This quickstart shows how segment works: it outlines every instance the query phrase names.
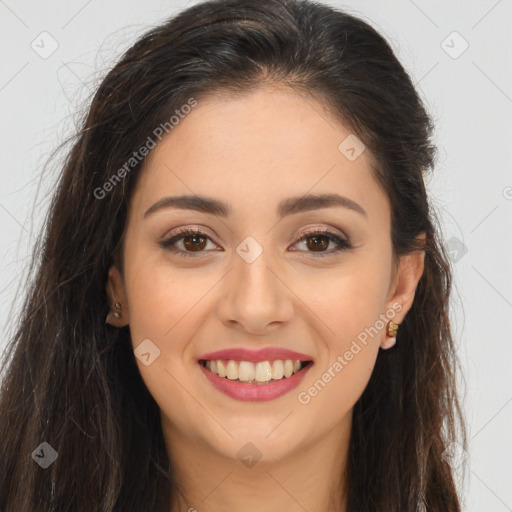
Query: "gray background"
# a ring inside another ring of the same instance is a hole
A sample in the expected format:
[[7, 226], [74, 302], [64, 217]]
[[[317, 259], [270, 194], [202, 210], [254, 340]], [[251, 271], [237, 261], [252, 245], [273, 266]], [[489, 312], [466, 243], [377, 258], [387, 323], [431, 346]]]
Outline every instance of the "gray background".
[[[503, 512], [512, 510], [512, 442], [510, 434], [512, 415], [512, 377], [509, 369], [512, 361], [512, 275], [511, 268], [512, 226], [511, 119], [512, 103], [511, 40], [512, 4], [511, 0], [445, 1], [378, 1], [325, 2], [361, 16], [385, 35], [412, 76], [436, 121], [439, 158], [435, 173], [428, 183], [453, 259], [456, 284], [452, 317], [466, 382], [464, 403], [469, 425], [469, 470], [463, 483], [467, 512]], [[1, 67], [0, 72], [1, 147], [0, 186], [1, 267], [0, 284], [0, 348], [4, 348], [23, 290], [19, 285], [32, 245], [42, 223], [57, 174], [60, 159], [56, 158], [41, 181], [42, 169], [52, 151], [73, 132], [77, 116], [84, 111], [84, 103], [117, 57], [146, 29], [195, 2], [159, 1], [30, 1], [0, 0]]]

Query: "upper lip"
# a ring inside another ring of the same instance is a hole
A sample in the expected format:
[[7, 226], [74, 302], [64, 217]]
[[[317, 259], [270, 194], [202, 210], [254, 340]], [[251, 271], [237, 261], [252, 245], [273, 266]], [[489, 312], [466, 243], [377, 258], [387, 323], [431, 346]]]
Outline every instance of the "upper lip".
[[243, 348], [235, 348], [216, 351], [205, 354], [200, 357], [199, 360], [233, 360], [255, 362], [264, 361], [285, 360], [289, 359], [291, 360], [310, 361], [314, 360], [311, 356], [286, 349], [277, 347], [268, 347], [257, 350], [251, 350]]

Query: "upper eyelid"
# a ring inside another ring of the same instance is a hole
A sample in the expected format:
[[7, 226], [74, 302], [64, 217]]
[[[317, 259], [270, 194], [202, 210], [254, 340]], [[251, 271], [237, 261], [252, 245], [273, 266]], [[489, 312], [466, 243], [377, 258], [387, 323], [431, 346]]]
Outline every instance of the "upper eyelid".
[[[345, 233], [338, 228], [317, 226], [315, 227], [311, 227], [299, 233], [297, 240], [299, 240], [304, 237], [310, 235], [322, 232], [326, 232], [347, 241], [351, 240]], [[197, 233], [206, 237], [213, 241], [215, 239], [203, 230], [206, 228], [187, 227], [178, 230], [176, 233], [166, 234], [162, 237], [161, 242], [165, 242], [177, 237], [190, 236]]]
[[[331, 228], [315, 226], [305, 230], [299, 234], [293, 243], [293, 245], [303, 240], [309, 236], [312, 236], [318, 234], [325, 236], [331, 235], [336, 238], [339, 238], [341, 242], [344, 242], [350, 246], [351, 244], [349, 237], [342, 233], [338, 233], [331, 227]], [[185, 236], [192, 236], [196, 234], [203, 236], [216, 245], [219, 246], [212, 237], [203, 231], [204, 228], [200, 228], [188, 227], [190, 228], [185, 228], [169, 236], [165, 236], [160, 243], [161, 245], [165, 244], [172, 248], [171, 241], [177, 242], [182, 240]], [[194, 255], [194, 251], [183, 251], [180, 249], [176, 250]], [[338, 247], [342, 247], [342, 245], [334, 240], [329, 240], [338, 245]], [[200, 254], [208, 251], [199, 251], [195, 254]]]

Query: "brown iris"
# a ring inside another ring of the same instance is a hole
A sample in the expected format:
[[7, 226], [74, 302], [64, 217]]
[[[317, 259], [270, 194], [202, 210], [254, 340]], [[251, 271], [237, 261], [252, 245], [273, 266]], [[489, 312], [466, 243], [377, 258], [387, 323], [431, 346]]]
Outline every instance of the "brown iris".
[[[310, 249], [314, 251], [321, 251], [327, 248], [329, 244], [330, 240], [325, 236], [319, 235], [315, 235], [307, 237], [307, 245], [308, 249]], [[313, 241], [313, 243], [310, 242]]]
[[[190, 250], [193, 252], [197, 250], [200, 251], [206, 246], [207, 238], [198, 234], [194, 234], [183, 237], [183, 243], [186, 250]], [[192, 242], [189, 241], [192, 240]]]

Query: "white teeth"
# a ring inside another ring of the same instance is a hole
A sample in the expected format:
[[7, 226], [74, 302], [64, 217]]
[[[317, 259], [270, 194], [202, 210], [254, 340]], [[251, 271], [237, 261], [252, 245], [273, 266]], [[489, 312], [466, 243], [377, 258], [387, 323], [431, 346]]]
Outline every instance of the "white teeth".
[[255, 379], [255, 367], [254, 363], [245, 361], [240, 361], [238, 370], [239, 374], [239, 380], [245, 382], [251, 381]]
[[288, 378], [289, 377], [293, 374], [293, 362], [290, 360], [286, 360], [284, 364], [284, 376]]
[[226, 377], [226, 369], [222, 360], [217, 360], [217, 372], [220, 377]]
[[226, 370], [226, 374], [227, 378], [231, 380], [235, 380], [238, 379], [239, 373], [238, 369], [238, 365], [235, 361], [231, 360], [227, 363]]
[[255, 380], [262, 382], [269, 382], [272, 378], [272, 372], [271, 367], [269, 361], [257, 362], [255, 369]]
[[284, 375], [284, 366], [282, 361], [280, 360], [276, 360], [273, 362], [272, 369], [272, 378], [276, 380], [282, 379]]
[[288, 378], [300, 371], [302, 366], [300, 360], [289, 360], [260, 361], [255, 363], [247, 361], [223, 360], [213, 360], [205, 362], [205, 367], [213, 373], [230, 380], [238, 380], [241, 382], [250, 382], [267, 383], [272, 380], [281, 380], [283, 377]]

